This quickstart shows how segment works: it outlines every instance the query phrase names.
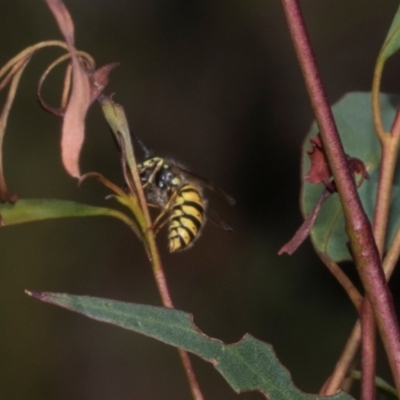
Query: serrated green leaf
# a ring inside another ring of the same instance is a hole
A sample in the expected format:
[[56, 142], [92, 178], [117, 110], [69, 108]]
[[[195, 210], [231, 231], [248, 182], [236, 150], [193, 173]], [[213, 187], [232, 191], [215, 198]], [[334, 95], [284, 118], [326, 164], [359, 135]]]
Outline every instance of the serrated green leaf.
[[71, 217], [106, 216], [115, 217], [126, 223], [139, 237], [139, 232], [135, 222], [122, 212], [114, 209], [102, 207], [97, 207], [71, 201], [51, 199], [20, 199], [15, 204], [5, 203], [0, 203], [0, 209], [1, 225], [6, 226], [24, 223], [51, 219]]
[[[345, 151], [349, 156], [358, 158], [363, 161], [371, 178], [364, 182], [359, 189], [359, 194], [364, 208], [371, 222], [373, 215], [378, 179], [380, 156], [380, 145], [376, 136], [372, 120], [371, 107], [371, 94], [356, 92], [345, 95], [332, 109]], [[324, 204], [311, 232], [311, 238], [316, 249], [325, 254], [334, 261], [340, 262], [351, 258], [347, 248], [348, 239], [345, 230], [344, 219], [338, 195], [334, 194]], [[308, 171], [310, 163], [306, 151], [310, 149], [309, 139], [318, 133], [318, 127], [314, 121], [303, 145], [301, 209], [304, 215], [308, 215], [317, 201], [323, 189], [323, 184], [311, 184], [304, 181], [304, 177]], [[400, 221], [400, 167], [398, 163], [396, 171], [386, 245], [392, 240]], [[400, 97], [392, 94], [380, 94], [380, 100], [383, 123], [388, 130], [391, 125], [400, 101]]]
[[387, 35], [379, 56], [379, 61], [384, 62], [391, 56], [399, 50], [400, 46], [400, 5], [392, 22], [391, 26]]
[[[289, 373], [280, 363], [273, 351], [271, 346], [256, 339], [250, 335], [246, 335], [240, 342], [231, 345], [227, 345], [218, 340], [207, 337], [194, 325], [191, 315], [177, 310], [150, 306], [139, 305], [85, 296], [76, 296], [63, 294], [49, 293], [26, 292], [43, 301], [63, 307], [99, 321], [110, 323], [151, 337], [173, 346], [178, 347], [195, 354], [214, 365], [237, 393], [245, 391], [259, 391], [270, 400], [294, 399], [299, 400], [313, 400], [325, 398], [303, 393], [294, 386]], [[342, 392], [329, 398], [335, 400], [348, 400], [353, 399], [347, 394]]]

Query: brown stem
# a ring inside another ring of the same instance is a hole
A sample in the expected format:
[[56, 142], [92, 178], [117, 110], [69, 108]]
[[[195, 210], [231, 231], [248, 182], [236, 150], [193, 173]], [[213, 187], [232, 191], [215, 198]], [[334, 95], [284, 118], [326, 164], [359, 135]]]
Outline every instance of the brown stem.
[[372, 229], [361, 203], [353, 177], [349, 169], [346, 157], [317, 68], [299, 5], [297, 0], [281, 0], [292, 39], [310, 98], [315, 117], [319, 127], [322, 140], [329, 164], [336, 183], [346, 222], [346, 231], [348, 235], [355, 263], [367, 296], [371, 304], [386, 351], [397, 389], [400, 390], [400, 331], [391, 293], [388, 288], [382, 268], [380, 257], [373, 235]]
[[[144, 198], [143, 189], [142, 191], [140, 186], [138, 191], [139, 199], [143, 196], [141, 200], [144, 201], [144, 208], [142, 208], [144, 215], [147, 227], [150, 227], [146, 229], [145, 234], [147, 244], [148, 244], [151, 257], [150, 261], [151, 261], [153, 272], [155, 279], [164, 307], [170, 308], [174, 308], [174, 306], [169, 291], [164, 271], [155, 239], [154, 233], [151, 227], [152, 223], [150, 217], [147, 205]], [[178, 352], [185, 371], [194, 400], [204, 400], [195, 372], [187, 352], [178, 348]], [[133, 179], [136, 181], [134, 176]]]
[[[153, 272], [163, 305], [168, 308], [174, 308], [168, 287], [165, 275], [159, 254], [158, 248], [157, 248], [154, 235], [152, 231], [148, 230], [146, 236], [146, 240], [149, 246], [150, 253], [152, 257]], [[178, 348], [179, 355], [185, 371], [189, 384], [192, 395], [195, 400], [204, 400], [200, 387], [191, 362], [187, 352]]]
[[[339, 359], [330, 377], [324, 385], [319, 394], [328, 396], [334, 394], [339, 390], [341, 383], [349, 370], [351, 363], [355, 356], [361, 340], [361, 325], [359, 319], [355, 324]], [[383, 267], [387, 281], [389, 280], [394, 270], [400, 255], [400, 227], [399, 227], [386, 255], [383, 263]]]
[[376, 395], [375, 386], [376, 364], [376, 327], [373, 312], [369, 302], [366, 299], [362, 304], [360, 309], [361, 331], [361, 368], [362, 372], [361, 379], [361, 394], [360, 398], [364, 400], [375, 400]]
[[320, 390], [319, 394], [325, 396], [329, 396], [333, 395], [340, 389], [341, 385], [347, 374], [349, 370], [350, 366], [359, 347], [360, 342], [361, 338], [361, 324], [359, 320], [358, 320], [355, 325], [337, 363], [333, 372]]
[[357, 310], [359, 309], [362, 303], [363, 299], [362, 295], [360, 293], [348, 277], [339, 266], [328, 257], [324, 253], [317, 251], [318, 256], [321, 258], [325, 265], [338, 281], [346, 292], [352, 302]]
[[373, 120], [375, 128], [376, 133], [379, 139], [383, 140], [386, 135], [386, 133], [383, 126], [382, 119], [380, 111], [379, 96], [380, 90], [380, 85], [384, 63], [380, 62], [378, 56], [378, 60], [376, 64], [373, 77], [372, 88], [372, 104]]
[[[155, 239], [155, 235], [153, 231], [151, 218], [139, 175], [137, 170], [135, 156], [133, 152], [130, 155], [132, 163], [131, 166], [130, 171], [142, 211], [144, 218], [144, 234], [150, 255], [150, 260], [152, 267], [153, 273], [164, 307], [170, 308], [174, 308], [173, 302], [169, 292], [168, 286], [158, 249]], [[190, 389], [194, 400], [204, 400], [195, 372], [187, 352], [178, 348], [179, 355], [185, 371], [189, 384]]]
[[[363, 299], [361, 295], [347, 276], [337, 264], [324, 254], [317, 252], [321, 259], [345, 290], [355, 306], [360, 313], [362, 331], [357, 326], [357, 332], [362, 334], [362, 378], [361, 382], [362, 394], [361, 398], [364, 400], [374, 400], [375, 396], [376, 334], [376, 330], [372, 310], [368, 302]], [[320, 394], [329, 395], [334, 394], [339, 388], [345, 378], [352, 360], [355, 353], [359, 346], [360, 338], [358, 335], [357, 340], [348, 342], [350, 347], [344, 350], [345, 361], [340, 359], [336, 367], [336, 375], [331, 377], [321, 390]], [[352, 336], [358, 333], [353, 333]]]
[[400, 135], [400, 107], [398, 107], [397, 111], [392, 127], [391, 132], [391, 136], [396, 138], [399, 139]]
[[[118, 104], [113, 102], [110, 97], [102, 96], [97, 100], [99, 100], [105, 117], [110, 126], [121, 149], [121, 159], [124, 176], [130, 192], [131, 202], [130, 207], [142, 231], [142, 236], [145, 240], [146, 250], [151, 263], [153, 273], [156, 283], [163, 305], [168, 308], [174, 308], [168, 287], [167, 282], [156, 243], [149, 211], [148, 206], [143, 189], [137, 168], [136, 160], [126, 117], [123, 107]], [[179, 354], [187, 377], [192, 395], [195, 400], [204, 400], [194, 370], [187, 352], [181, 349], [178, 349]]]
[[381, 142], [382, 153], [379, 174], [378, 186], [377, 191], [375, 207], [373, 223], [373, 229], [378, 249], [380, 254], [383, 254], [389, 214], [391, 200], [393, 181], [397, 158], [399, 140], [388, 134]]

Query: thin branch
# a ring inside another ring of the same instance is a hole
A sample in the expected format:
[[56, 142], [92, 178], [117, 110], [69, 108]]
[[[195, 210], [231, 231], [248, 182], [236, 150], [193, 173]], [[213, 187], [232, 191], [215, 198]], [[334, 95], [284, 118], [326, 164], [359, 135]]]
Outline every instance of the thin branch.
[[373, 312], [369, 302], [365, 299], [362, 303], [360, 310], [361, 332], [361, 367], [362, 372], [361, 381], [361, 394], [360, 398], [364, 400], [374, 400], [376, 396], [375, 384], [376, 366], [376, 327]]
[[53, 40], [54, 41], [46, 41], [40, 42], [25, 49], [8, 61], [0, 70], [0, 78], [17, 63], [23, 59], [34, 54], [34, 53], [43, 48], [48, 47], [56, 46], [68, 50], [68, 48], [65, 42]]
[[[132, 151], [133, 162], [133, 168], [130, 169], [135, 187], [143, 213], [145, 221], [145, 228], [144, 235], [150, 251], [153, 274], [164, 306], [168, 308], [174, 308], [174, 307], [167, 283], [158, 248], [156, 244], [155, 237], [152, 227], [152, 223], [149, 211], [136, 165], [136, 161]], [[187, 377], [192, 395], [195, 400], [204, 400], [200, 387], [191, 362], [188, 353], [178, 347], [178, 352]]]
[[383, 254], [388, 223], [392, 191], [393, 183], [398, 152], [399, 138], [395, 138], [389, 135], [388, 135], [381, 142], [382, 151], [380, 167], [374, 214], [373, 223], [373, 230], [377, 246], [380, 254]]
[[[174, 308], [158, 249], [156, 243], [150, 215], [146, 199], [137, 168], [137, 165], [127, 121], [123, 107], [118, 104], [113, 102], [110, 97], [102, 96], [99, 99], [105, 117], [110, 126], [121, 149], [122, 162], [122, 166], [126, 182], [135, 201], [132, 205], [132, 210], [142, 230], [142, 233], [146, 243], [147, 251], [158, 290], [164, 307], [170, 308]], [[194, 400], [204, 400], [194, 370], [187, 352], [178, 348], [179, 355], [184, 368], [191, 392]]]
[[342, 383], [349, 371], [351, 364], [353, 361], [359, 347], [361, 340], [361, 324], [358, 319], [345, 346], [343, 350], [339, 359], [336, 364], [333, 372], [320, 390], [319, 394], [325, 396], [330, 396], [335, 394], [340, 388]]
[[397, 388], [400, 389], [400, 331], [391, 293], [388, 288], [382, 268], [379, 253], [373, 235], [372, 229], [361, 203], [354, 180], [348, 166], [346, 157], [320, 77], [316, 65], [300, 8], [297, 0], [281, 0], [295, 49], [311, 101], [312, 106], [320, 131], [325, 151], [335, 180], [342, 205], [346, 223], [346, 229], [357, 269], [376, 318]]
[[[357, 320], [349, 337], [335, 368], [330, 377], [324, 385], [320, 392], [320, 394], [328, 396], [334, 394], [339, 390], [341, 383], [349, 370], [351, 363], [355, 356], [361, 341], [361, 327], [360, 320]], [[383, 267], [387, 281], [389, 280], [399, 259], [400, 253], [400, 227], [399, 227], [386, 255], [383, 263]]]
[[379, 97], [380, 91], [380, 85], [383, 69], [384, 63], [380, 62], [378, 56], [378, 60], [375, 66], [372, 85], [372, 104], [373, 120], [376, 132], [378, 137], [381, 141], [384, 140], [387, 135], [385, 131], [383, 126], [382, 119], [380, 111]]
[[363, 300], [363, 297], [348, 277], [338, 265], [338, 264], [334, 262], [328, 257], [324, 253], [317, 251], [318, 256], [319, 256], [325, 265], [338, 281], [346, 292], [352, 302], [358, 311]]

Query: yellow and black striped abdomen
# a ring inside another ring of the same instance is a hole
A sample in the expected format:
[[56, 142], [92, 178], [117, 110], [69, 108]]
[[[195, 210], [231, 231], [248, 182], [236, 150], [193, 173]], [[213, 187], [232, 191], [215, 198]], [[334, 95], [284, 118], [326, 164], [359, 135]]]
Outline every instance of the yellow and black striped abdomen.
[[181, 186], [177, 192], [175, 200], [171, 206], [170, 212], [169, 235], [169, 246], [170, 252], [175, 252], [183, 250], [191, 246], [198, 237], [205, 221], [204, 215], [205, 203], [198, 188], [192, 184], [188, 183]]

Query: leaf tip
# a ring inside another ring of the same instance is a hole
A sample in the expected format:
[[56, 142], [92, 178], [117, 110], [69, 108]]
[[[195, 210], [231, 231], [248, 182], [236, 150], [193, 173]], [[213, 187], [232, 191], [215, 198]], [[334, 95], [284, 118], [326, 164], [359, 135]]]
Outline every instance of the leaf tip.
[[44, 292], [40, 292], [36, 291], [25, 290], [25, 294], [29, 295], [28, 296], [36, 298], [40, 300], [43, 300], [45, 296], [45, 294]]

